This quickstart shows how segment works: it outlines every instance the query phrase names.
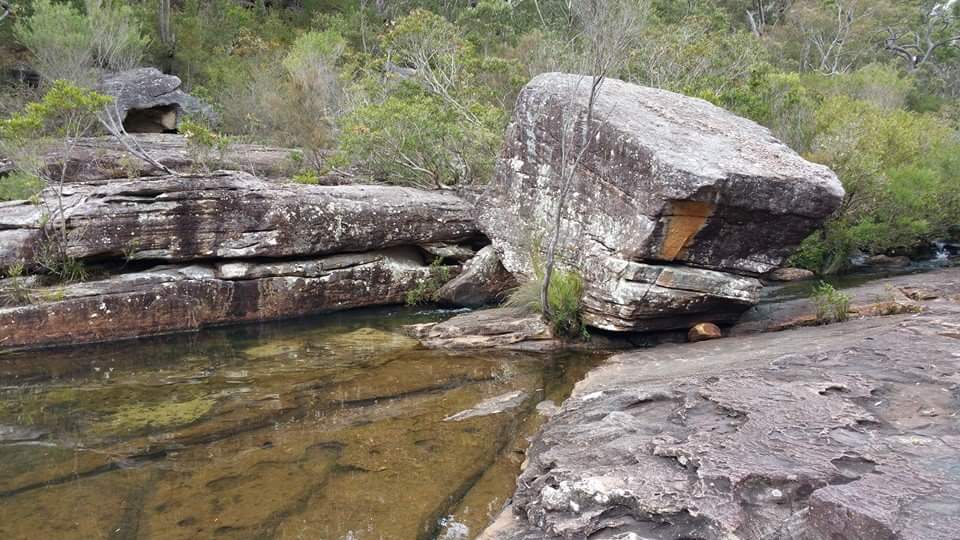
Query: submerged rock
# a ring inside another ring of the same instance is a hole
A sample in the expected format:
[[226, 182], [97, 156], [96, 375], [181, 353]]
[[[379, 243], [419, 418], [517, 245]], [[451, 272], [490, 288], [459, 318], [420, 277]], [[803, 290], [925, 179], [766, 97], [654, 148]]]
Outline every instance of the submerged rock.
[[468, 409], [444, 418], [444, 421], [461, 421], [480, 416], [485, 416], [494, 414], [498, 414], [517, 407], [523, 404], [528, 397], [528, 393], [521, 391], [514, 391], [487, 399]]
[[[759, 282], [752, 277], [776, 268], [806, 236], [839, 206], [844, 193], [835, 175], [825, 167], [807, 162], [773, 137], [767, 129], [698, 99], [607, 79], [596, 102], [592, 126], [585, 127], [590, 81], [578, 76], [553, 73], [539, 76], [526, 86], [519, 97], [493, 183], [478, 202], [480, 227], [490, 237], [507, 271], [522, 275], [532, 274], [531, 241], [549, 231], [561, 196], [565, 201], [559, 250], [563, 263], [579, 270], [586, 280], [584, 320], [594, 327], [619, 331], [685, 328], [708, 312], [716, 322], [727, 322], [758, 301]], [[574, 170], [568, 190], [562, 186], [563, 152], [558, 138], [572, 125], [574, 147], [566, 149], [568, 155], [578, 155], [587, 129], [592, 142]]]

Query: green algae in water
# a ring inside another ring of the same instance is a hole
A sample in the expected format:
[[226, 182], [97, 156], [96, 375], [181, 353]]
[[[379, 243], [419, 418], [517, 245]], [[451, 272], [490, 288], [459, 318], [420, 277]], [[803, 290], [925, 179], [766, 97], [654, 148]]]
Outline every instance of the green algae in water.
[[198, 398], [189, 401], [127, 406], [116, 412], [109, 420], [110, 427], [121, 432], [126, 431], [130, 432], [139, 431], [149, 427], [154, 428], [166, 428], [193, 423], [209, 412], [216, 403], [213, 399]]

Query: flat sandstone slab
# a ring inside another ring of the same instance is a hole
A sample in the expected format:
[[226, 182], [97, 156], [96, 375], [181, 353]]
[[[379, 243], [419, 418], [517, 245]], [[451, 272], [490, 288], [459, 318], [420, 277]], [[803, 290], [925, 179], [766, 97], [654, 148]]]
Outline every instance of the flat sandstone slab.
[[[938, 298], [924, 301], [921, 314], [871, 318], [839, 324], [682, 345], [669, 345], [617, 356], [587, 375], [533, 443], [514, 498], [514, 516], [504, 516], [485, 538], [518, 540], [573, 538], [731, 539], [750, 540], [777, 538], [794, 540], [955, 539], [960, 528], [960, 424], [956, 420], [960, 382], [960, 297], [956, 293], [960, 268], [938, 272], [931, 283], [946, 283]], [[910, 277], [919, 285], [926, 283], [922, 275]]]

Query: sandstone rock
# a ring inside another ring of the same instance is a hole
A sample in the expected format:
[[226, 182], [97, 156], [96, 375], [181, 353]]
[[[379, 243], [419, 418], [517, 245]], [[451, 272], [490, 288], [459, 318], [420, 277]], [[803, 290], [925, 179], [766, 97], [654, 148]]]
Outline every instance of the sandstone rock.
[[546, 321], [538, 314], [530, 314], [516, 308], [498, 308], [462, 314], [443, 322], [408, 326], [408, 332], [430, 348], [458, 349], [511, 348], [526, 350], [544, 347], [550, 349], [562, 347], [560, 340], [556, 339]]
[[518, 407], [524, 403], [529, 396], [526, 392], [520, 391], [514, 391], [484, 400], [473, 407], [459, 412], [444, 419], [444, 421], [463, 421], [472, 418], [501, 413]]
[[712, 323], [699, 323], [690, 329], [688, 333], [688, 341], [692, 343], [722, 338], [723, 337], [722, 332], [719, 327]]
[[508, 540], [594, 538], [793, 540], [951, 539], [960, 526], [960, 467], [956, 467], [960, 428], [945, 412], [955, 410], [960, 362], [954, 335], [960, 319], [960, 305], [939, 300], [926, 304], [923, 314], [854, 321], [836, 325], [652, 349], [619, 355], [588, 374], [533, 443], [513, 501], [514, 517], [503, 516], [485, 538]]
[[164, 74], [156, 68], [146, 67], [109, 74], [103, 78], [97, 88], [100, 92], [114, 97], [114, 104], [128, 132], [162, 133], [176, 129], [182, 114], [206, 117], [210, 120], [216, 120], [212, 108], [181, 90], [181, 80], [176, 76]]
[[[918, 312], [922, 306], [918, 301], [933, 300], [960, 294], [960, 268], [946, 268], [918, 274], [899, 276], [877, 280], [842, 291], [850, 296], [850, 310], [858, 316], [879, 316]], [[816, 307], [809, 297], [809, 288], [802, 288], [793, 295], [774, 301], [767, 301], [747, 311], [728, 333], [734, 336], [782, 330], [816, 324]], [[794, 290], [793, 285], [788, 285], [786, 290]]]
[[431, 243], [418, 246], [432, 257], [451, 260], [459, 262], [464, 262], [469, 260], [475, 256], [476, 251], [469, 246], [444, 243]]
[[353, 255], [341, 255], [302, 261], [286, 261], [278, 263], [234, 262], [215, 265], [170, 266], [115, 276], [99, 281], [81, 283], [35, 291], [36, 297], [56, 299], [31, 304], [0, 308], [0, 347], [16, 347], [97, 342], [197, 329], [218, 324], [269, 320], [360, 307], [403, 303], [405, 293], [430, 276], [430, 269], [415, 249], [407, 247]]
[[479, 307], [493, 304], [504, 301], [510, 290], [517, 286], [515, 278], [504, 269], [491, 245], [483, 248], [471, 259], [464, 266], [461, 274], [441, 287], [437, 293], [438, 301], [442, 304], [460, 307]]
[[[261, 180], [246, 173], [222, 173], [206, 175], [170, 177], [117, 182], [100, 185], [72, 184], [63, 189], [68, 232], [67, 253], [81, 259], [125, 258], [176, 261], [261, 257], [308, 257], [345, 252], [361, 252], [391, 247], [434, 242], [455, 242], [477, 235], [471, 205], [451, 194], [388, 186], [324, 186], [280, 185]], [[22, 203], [0, 207], [0, 229], [4, 242], [0, 246], [0, 267], [6, 266], [34, 251], [41, 241], [42, 208]]]
[[649, 341], [629, 334], [618, 335], [594, 334], [585, 340], [576, 338], [566, 339], [555, 336], [549, 325], [542, 316], [514, 308], [493, 308], [462, 314], [443, 322], [405, 326], [405, 333], [420, 340], [421, 344], [428, 348], [458, 351], [492, 349], [541, 353], [561, 351], [584, 351], [589, 352], [623, 350], [649, 345]]
[[[574, 171], [562, 220], [563, 234], [559, 251], [564, 263], [583, 272], [586, 284], [586, 323], [603, 329], [623, 331], [689, 327], [698, 314], [719, 311], [718, 323], [728, 320], [757, 301], [758, 281], [729, 274], [759, 275], [777, 267], [805, 236], [839, 206], [844, 193], [835, 175], [825, 167], [809, 163], [774, 138], [766, 129], [698, 99], [607, 79], [595, 105], [593, 142]], [[478, 203], [481, 228], [490, 237], [507, 271], [527, 275], [531, 274], [530, 239], [550, 229], [561, 193], [561, 154], [558, 139], [573, 114], [575, 133], [584, 133], [590, 83], [577, 76], [552, 73], [538, 76], [524, 88], [517, 103], [492, 185]], [[659, 274], [697, 283], [699, 288], [687, 291]], [[568, 155], [577, 155], [580, 148], [570, 148]]]
[[786, 268], [778, 268], [766, 274], [764, 277], [769, 280], [786, 282], [806, 280], [814, 278], [815, 274], [812, 271], [800, 268], [784, 267]]

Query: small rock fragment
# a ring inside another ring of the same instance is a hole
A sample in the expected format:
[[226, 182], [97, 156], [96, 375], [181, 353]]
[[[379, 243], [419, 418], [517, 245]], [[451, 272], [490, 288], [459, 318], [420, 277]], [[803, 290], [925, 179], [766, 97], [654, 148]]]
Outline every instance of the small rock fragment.
[[691, 328], [688, 333], [688, 341], [692, 343], [714, 339], [722, 338], [722, 332], [719, 327], [712, 323], [707, 322], [705, 323], [700, 323]]

